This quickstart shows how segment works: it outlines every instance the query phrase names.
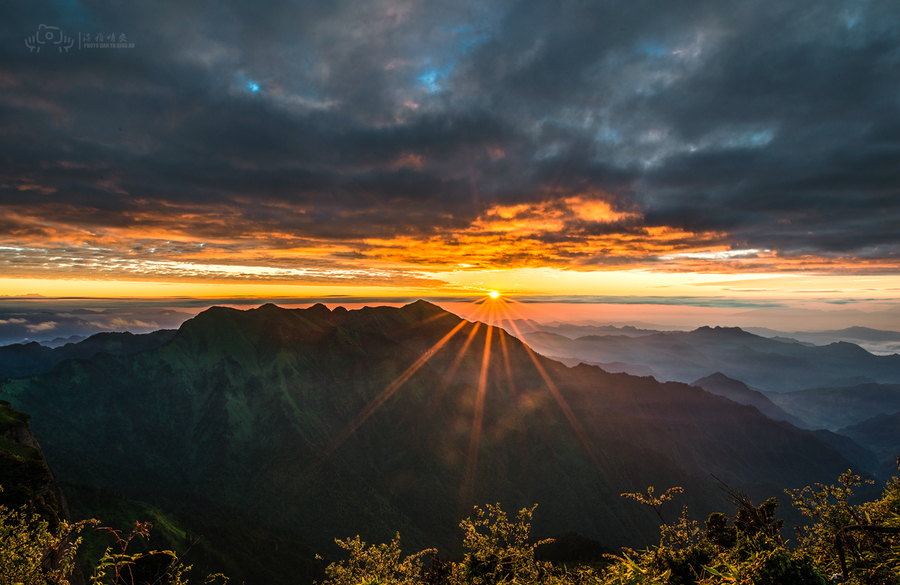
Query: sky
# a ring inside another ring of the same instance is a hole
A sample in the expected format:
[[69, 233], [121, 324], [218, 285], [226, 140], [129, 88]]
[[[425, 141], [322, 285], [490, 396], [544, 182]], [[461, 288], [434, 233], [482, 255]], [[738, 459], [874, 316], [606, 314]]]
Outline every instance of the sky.
[[0, 41], [0, 295], [7, 297], [167, 299], [471, 299], [492, 290], [533, 303], [574, 303], [597, 311], [637, 304], [717, 309], [895, 310], [900, 286], [900, 7], [895, 0], [702, 1], [656, 0], [607, 1], [215, 0], [146, 2], [3, 0]]

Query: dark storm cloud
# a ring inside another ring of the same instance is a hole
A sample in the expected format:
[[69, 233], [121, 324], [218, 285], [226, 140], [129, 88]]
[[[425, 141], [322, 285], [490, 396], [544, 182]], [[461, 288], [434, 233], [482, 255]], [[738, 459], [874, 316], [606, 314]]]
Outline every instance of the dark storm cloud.
[[[897, 260], [900, 216], [900, 8], [891, 1], [699, 2], [644, 0], [633, 2], [332, 2], [244, 1], [123, 3], [66, 1], [6, 3], [0, 50], [0, 233], [6, 241], [31, 241], [70, 229], [85, 234], [107, 228], [176, 232], [221, 239], [249, 234], [342, 241], [403, 236], [424, 237], [465, 229], [490, 208], [588, 194], [633, 217], [604, 225], [569, 221], [565, 233], [541, 235], [544, 241], [614, 234], [641, 234], [660, 227], [724, 235], [697, 239], [743, 249], [776, 250], [782, 257], [803, 254]], [[136, 48], [30, 52], [24, 42], [42, 23], [60, 27], [64, 34], [126, 34]]]

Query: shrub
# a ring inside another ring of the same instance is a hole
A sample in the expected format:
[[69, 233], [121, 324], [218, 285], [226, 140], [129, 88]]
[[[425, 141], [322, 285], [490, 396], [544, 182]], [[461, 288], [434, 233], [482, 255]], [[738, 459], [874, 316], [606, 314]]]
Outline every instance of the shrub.
[[75, 554], [82, 539], [76, 536], [86, 526], [96, 524], [96, 521], [88, 520], [72, 524], [61, 520], [52, 531], [48, 522], [36, 513], [31, 512], [27, 506], [16, 509], [10, 509], [0, 505], [0, 583], [22, 585], [68, 584], [68, 579], [75, 565]]
[[855, 488], [872, 481], [865, 481], [848, 470], [839, 477], [839, 486], [816, 484], [816, 488], [809, 487], [789, 492], [793, 505], [816, 522], [799, 533], [800, 549], [814, 558], [825, 573], [840, 576], [846, 583], [872, 585], [895, 585], [900, 583], [900, 479], [895, 477], [887, 485], [881, 498], [872, 502], [856, 505], [849, 503]]
[[414, 585], [421, 582], [420, 578], [424, 571], [422, 557], [434, 551], [429, 549], [402, 559], [399, 533], [390, 543], [368, 546], [357, 535], [354, 539], [335, 540], [339, 546], [350, 552], [350, 557], [347, 561], [333, 563], [326, 568], [327, 580], [323, 583], [331, 585]]

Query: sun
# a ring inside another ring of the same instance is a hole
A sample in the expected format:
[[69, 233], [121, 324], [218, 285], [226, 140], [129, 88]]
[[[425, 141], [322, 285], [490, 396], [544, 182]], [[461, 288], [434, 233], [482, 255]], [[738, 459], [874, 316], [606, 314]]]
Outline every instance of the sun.
[[491, 291], [489, 294], [489, 296], [493, 299], [497, 299], [500, 295], [500, 293], [496, 291]]

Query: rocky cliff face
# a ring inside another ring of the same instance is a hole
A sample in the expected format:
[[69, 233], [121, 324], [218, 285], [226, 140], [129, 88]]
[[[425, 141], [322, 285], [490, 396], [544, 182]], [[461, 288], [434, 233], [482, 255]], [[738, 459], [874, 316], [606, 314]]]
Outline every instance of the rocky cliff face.
[[68, 508], [60, 486], [46, 461], [39, 445], [28, 425], [30, 416], [15, 410], [8, 402], [0, 401], [0, 484], [4, 488], [0, 495], [0, 504], [10, 508], [17, 508], [27, 504], [53, 526], [61, 520], [70, 520]]
[[[0, 485], [4, 489], [0, 494], [0, 505], [12, 509], [28, 506], [31, 511], [40, 515], [53, 529], [61, 521], [71, 522], [69, 510], [60, 485], [45, 459], [42, 450], [29, 426], [30, 415], [15, 410], [8, 402], [0, 401]], [[43, 562], [47, 569], [57, 569], [68, 544], [47, 554]], [[85, 585], [86, 581], [81, 570], [77, 568], [68, 581], [74, 585]]]

